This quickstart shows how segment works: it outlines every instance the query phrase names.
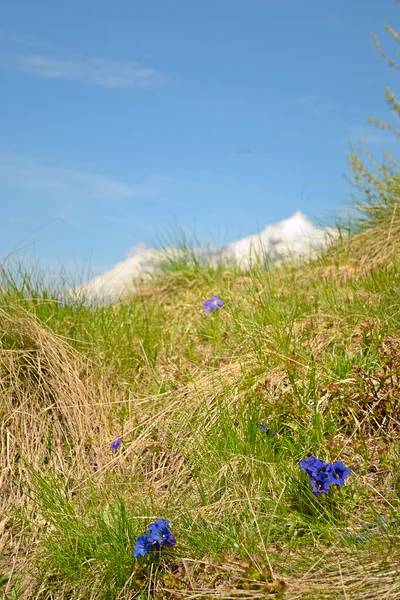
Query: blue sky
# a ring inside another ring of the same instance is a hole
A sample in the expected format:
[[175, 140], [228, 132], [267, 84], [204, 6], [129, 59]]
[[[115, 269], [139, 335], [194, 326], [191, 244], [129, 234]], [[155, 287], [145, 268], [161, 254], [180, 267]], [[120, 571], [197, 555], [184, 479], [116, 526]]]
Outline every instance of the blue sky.
[[383, 99], [385, 84], [396, 89], [396, 73], [390, 70], [375, 50], [371, 35], [375, 31], [389, 52], [394, 49], [383, 29], [385, 22], [396, 28], [400, 19], [400, 6], [393, 0], [336, 0], [332, 2], [317, 0], [217, 0], [152, 0], [140, 1], [71, 0], [62, 3], [51, 0], [17, 0], [3, 4], [0, 32], [0, 203], [0, 257], [8, 253], [26, 237], [21, 255], [34, 253], [47, 267], [57, 270], [60, 263], [71, 269], [88, 260], [96, 273], [125, 258], [130, 249], [141, 240], [150, 245], [174, 218], [183, 226], [194, 228], [204, 241], [223, 243], [251, 233], [300, 209], [311, 218], [325, 218], [349, 203], [351, 190], [342, 175], [347, 171], [348, 140], [364, 139], [378, 158], [383, 147], [391, 151], [394, 141], [366, 122], [366, 116], [391, 117]]

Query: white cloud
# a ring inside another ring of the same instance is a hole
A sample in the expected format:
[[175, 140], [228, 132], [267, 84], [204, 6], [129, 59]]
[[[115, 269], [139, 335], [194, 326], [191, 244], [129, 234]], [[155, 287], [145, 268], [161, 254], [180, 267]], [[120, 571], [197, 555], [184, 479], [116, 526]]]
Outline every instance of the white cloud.
[[50, 190], [57, 190], [57, 195], [64, 191], [78, 200], [84, 198], [88, 200], [111, 200], [135, 198], [148, 198], [151, 194], [148, 188], [143, 186], [133, 186], [123, 182], [79, 169], [66, 167], [33, 157], [10, 154], [0, 154], [0, 182], [15, 188]]
[[73, 80], [109, 88], [126, 87], [143, 88], [157, 86], [166, 82], [166, 78], [154, 69], [142, 67], [136, 61], [116, 60], [97, 58], [86, 59], [82, 58], [54, 58], [40, 54], [21, 54], [14, 52], [1, 52], [0, 57], [0, 68], [21, 71], [31, 76], [50, 79], [62, 79]]

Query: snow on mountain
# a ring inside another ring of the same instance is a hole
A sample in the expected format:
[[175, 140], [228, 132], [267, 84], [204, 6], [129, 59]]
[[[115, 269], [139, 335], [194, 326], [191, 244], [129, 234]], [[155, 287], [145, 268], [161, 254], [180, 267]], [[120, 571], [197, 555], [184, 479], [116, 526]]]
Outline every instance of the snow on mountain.
[[268, 226], [260, 233], [245, 237], [226, 246], [221, 253], [221, 259], [225, 262], [235, 262], [246, 269], [255, 260], [278, 260], [284, 258], [303, 258], [315, 255], [317, 251], [328, 244], [330, 239], [336, 235], [336, 230], [330, 228], [319, 229], [310, 222], [301, 212], [297, 211], [289, 218]]
[[[242, 238], [220, 249], [213, 249], [210, 259], [212, 263], [216, 264], [221, 262], [227, 264], [237, 263], [244, 268], [249, 267], [254, 260], [260, 260], [269, 259], [274, 261], [289, 257], [296, 259], [313, 256], [322, 248], [326, 246], [337, 234], [335, 230], [330, 228], [320, 229], [313, 225], [301, 212], [297, 211], [289, 218], [268, 226], [260, 233]], [[138, 244], [127, 259], [119, 263], [99, 276], [71, 291], [71, 293], [81, 295], [89, 300], [115, 300], [123, 296], [126, 292], [134, 290], [134, 281], [144, 281], [149, 278], [156, 268], [165, 258], [165, 250], [147, 249], [143, 244]], [[170, 249], [177, 257], [181, 251], [174, 249]]]
[[160, 250], [152, 249], [148, 249], [142, 244], [140, 244], [132, 250], [129, 257], [105, 272], [86, 283], [79, 286], [72, 291], [73, 294], [81, 295], [89, 300], [107, 300], [111, 301], [116, 300], [126, 293], [134, 289], [133, 281], [144, 280], [149, 277], [154, 270], [156, 265], [160, 263], [165, 257], [165, 252]]

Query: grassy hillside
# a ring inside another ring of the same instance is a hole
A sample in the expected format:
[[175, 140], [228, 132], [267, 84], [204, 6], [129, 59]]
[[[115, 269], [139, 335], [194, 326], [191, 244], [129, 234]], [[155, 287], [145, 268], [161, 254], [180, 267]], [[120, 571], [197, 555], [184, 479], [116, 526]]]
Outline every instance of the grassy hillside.
[[[397, 251], [400, 235], [400, 213], [346, 240], [320, 260], [296, 267], [213, 270], [206, 265], [182, 261], [161, 272], [152, 283], [117, 305], [92, 307], [58, 302], [55, 294], [3, 271], [0, 302], [0, 410], [1, 414], [0, 591], [4, 598], [71, 599], [283, 598], [292, 599], [353, 598], [400, 598], [399, 540], [400, 536], [400, 399], [400, 267]], [[310, 478], [299, 463], [312, 455], [330, 464], [340, 461], [352, 472], [342, 485], [330, 485], [328, 494], [313, 495]], [[177, 545], [134, 558], [135, 541], [154, 520], [168, 518]], [[222, 299], [225, 306], [205, 315], [202, 304], [212, 293]], [[122, 444], [115, 451], [110, 446], [120, 435]]]

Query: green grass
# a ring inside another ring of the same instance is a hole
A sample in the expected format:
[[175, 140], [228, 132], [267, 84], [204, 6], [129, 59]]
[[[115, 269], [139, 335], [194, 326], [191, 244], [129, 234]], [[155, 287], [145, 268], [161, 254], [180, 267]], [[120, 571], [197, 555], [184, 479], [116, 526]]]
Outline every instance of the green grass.
[[[400, 371], [400, 269], [397, 260], [369, 264], [359, 272], [342, 270], [349, 263], [347, 250], [335, 250], [336, 254], [303, 266], [257, 267], [245, 273], [235, 268], [214, 268], [196, 257], [169, 261], [153, 282], [119, 304], [93, 307], [58, 301], [58, 291], [3, 271], [0, 302], [0, 395], [2, 481], [3, 572], [13, 574], [0, 581], [5, 598], [16, 597], [12, 581], [16, 577], [25, 597], [43, 599], [184, 598], [399, 598], [398, 547], [400, 528], [391, 522], [400, 519], [400, 416], [398, 394]], [[307, 476], [299, 469], [299, 461], [312, 454], [327, 461], [341, 460], [353, 471], [344, 487], [332, 486], [329, 496], [314, 497]], [[134, 542], [152, 520], [161, 516], [169, 519], [178, 543], [175, 548], [134, 560]], [[391, 523], [365, 539], [351, 537], [380, 515], [387, 515]], [[212, 293], [224, 299], [224, 307], [211, 315], [204, 315], [201, 302]], [[122, 435], [122, 448], [113, 455], [109, 445], [117, 435]], [[260, 432], [259, 423], [267, 423], [275, 435]], [[26, 574], [35, 576], [27, 585]]]

